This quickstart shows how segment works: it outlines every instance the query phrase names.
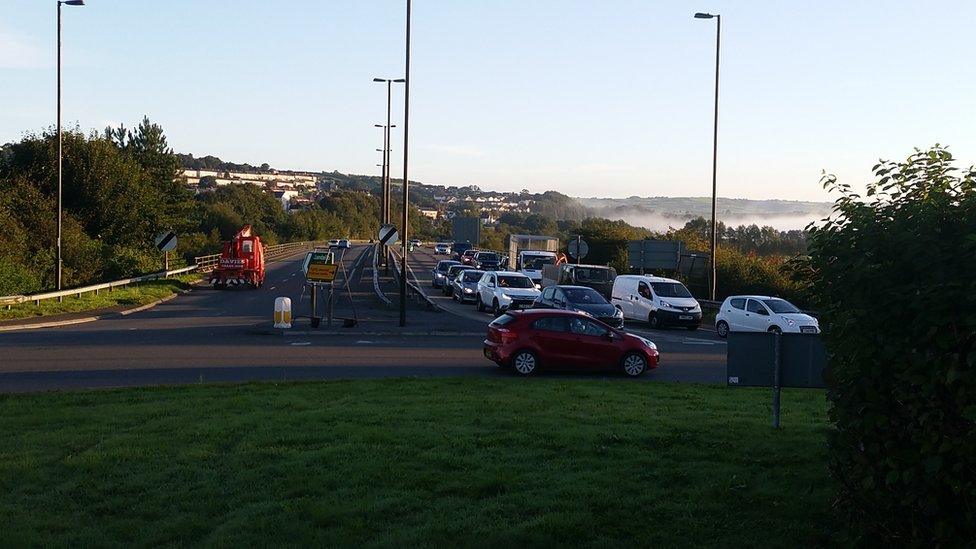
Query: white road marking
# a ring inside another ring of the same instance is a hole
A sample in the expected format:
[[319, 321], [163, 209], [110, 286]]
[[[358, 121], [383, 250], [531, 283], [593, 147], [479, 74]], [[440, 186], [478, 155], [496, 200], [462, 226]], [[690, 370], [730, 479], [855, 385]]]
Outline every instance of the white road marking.
[[356, 344], [366, 344], [370, 345], [374, 343], [372, 341], [364, 340], [359, 340], [361, 341], [356, 341]]
[[306, 346], [311, 345], [311, 342], [310, 341], [307, 341], [303, 342], [295, 342], [289, 344], [292, 346]]
[[276, 288], [276, 286], [272, 286], [271, 288], [270, 286], [270, 290], [275, 290]]

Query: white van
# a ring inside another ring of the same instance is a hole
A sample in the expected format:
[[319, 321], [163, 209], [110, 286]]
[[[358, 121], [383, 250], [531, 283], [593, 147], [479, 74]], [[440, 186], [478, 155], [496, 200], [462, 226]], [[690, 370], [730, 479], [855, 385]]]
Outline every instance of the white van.
[[647, 321], [653, 329], [666, 325], [685, 327], [690, 330], [695, 330], [701, 325], [702, 313], [700, 305], [682, 283], [674, 279], [642, 275], [620, 275], [615, 278], [611, 294], [611, 303], [623, 312], [625, 319]]

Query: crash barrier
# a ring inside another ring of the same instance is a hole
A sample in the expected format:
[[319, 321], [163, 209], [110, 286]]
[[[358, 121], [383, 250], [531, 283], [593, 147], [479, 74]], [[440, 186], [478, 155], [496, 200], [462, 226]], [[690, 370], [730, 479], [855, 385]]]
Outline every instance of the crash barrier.
[[[293, 252], [310, 248], [323, 242], [320, 241], [307, 241], [303, 242], [288, 243], [264, 246], [265, 258], [270, 260]], [[217, 253], [203, 256], [198, 256], [194, 258], [196, 267], [200, 272], [209, 272], [217, 267], [221, 254]]]
[[373, 247], [372, 272], [372, 277], [375, 295], [387, 306], [392, 306], [392, 302], [383, 292], [380, 286], [379, 279], [378, 257], [381, 246], [375, 244]]
[[279, 297], [275, 299], [274, 310], [274, 328], [284, 329], [291, 328], [292, 311], [291, 310], [291, 300], [287, 297]]
[[[169, 270], [108, 282], [64, 290], [27, 295], [17, 295], [0, 297], [0, 305], [8, 308], [12, 305], [29, 302], [39, 305], [41, 300], [56, 299], [73, 296], [81, 297], [84, 293], [92, 293], [96, 295], [102, 290], [112, 291], [116, 288], [126, 286], [131, 284], [166, 278], [195, 271], [200, 272], [208, 272], [216, 266], [221, 254], [211, 254], [213, 255], [195, 257], [195, 265]], [[270, 259], [283, 256], [299, 250], [313, 247], [321, 242], [296, 242], [269, 246], [265, 248], [265, 256]]]
[[773, 387], [773, 428], [779, 428], [780, 404], [780, 391], [781, 387], [802, 388], [826, 388], [824, 376], [827, 365], [827, 355], [819, 334], [783, 334], [767, 332], [729, 332], [728, 337], [727, 364], [727, 382], [729, 386], [764, 387]]
[[[440, 310], [440, 307], [420, 288], [419, 284], [412, 275], [412, 271], [408, 267], [407, 288], [407, 294], [413, 298], [417, 303], [425, 306], [431, 310]], [[390, 249], [390, 260], [393, 266], [395, 274], [395, 279], [398, 285], [401, 278], [401, 267], [396, 253]]]

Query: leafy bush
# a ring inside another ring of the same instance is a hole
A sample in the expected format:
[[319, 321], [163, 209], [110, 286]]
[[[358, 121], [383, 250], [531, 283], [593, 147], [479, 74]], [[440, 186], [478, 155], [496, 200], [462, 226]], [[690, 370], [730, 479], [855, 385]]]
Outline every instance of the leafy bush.
[[820, 228], [813, 228], [810, 240], [810, 294], [821, 314], [824, 337], [830, 356], [829, 383], [830, 417], [836, 428], [829, 438], [832, 473], [841, 486], [840, 501], [870, 544], [893, 543], [900, 545], [967, 545], [976, 538], [976, 281], [973, 270], [976, 253], [976, 172], [972, 167], [959, 174], [948, 151], [937, 146], [929, 151], [917, 151], [903, 163], [881, 162], [873, 168], [878, 181], [868, 185], [865, 199], [831, 176], [825, 177], [824, 186], [839, 192], [832, 219]]

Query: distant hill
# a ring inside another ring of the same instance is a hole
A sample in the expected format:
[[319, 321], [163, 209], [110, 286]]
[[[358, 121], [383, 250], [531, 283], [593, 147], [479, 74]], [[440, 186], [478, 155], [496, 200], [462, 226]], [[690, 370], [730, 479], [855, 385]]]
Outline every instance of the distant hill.
[[[680, 227], [687, 221], [696, 217], [711, 218], [711, 197], [641, 197], [633, 196], [628, 198], [576, 198], [592, 215], [612, 219], [622, 219], [630, 224], [664, 232], [669, 227]], [[830, 213], [833, 203], [783, 200], [755, 200], [718, 197], [717, 202], [717, 218], [728, 226], [735, 226], [756, 224], [761, 226], [768, 225], [783, 230], [803, 228], [811, 222], [820, 220]]]

